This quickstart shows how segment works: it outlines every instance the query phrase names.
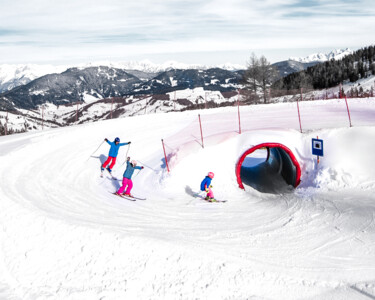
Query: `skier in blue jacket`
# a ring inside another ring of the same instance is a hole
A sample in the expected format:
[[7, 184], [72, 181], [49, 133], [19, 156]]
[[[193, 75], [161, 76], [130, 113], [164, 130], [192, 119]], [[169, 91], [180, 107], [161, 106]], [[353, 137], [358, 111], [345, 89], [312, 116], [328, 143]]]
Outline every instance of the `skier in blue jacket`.
[[205, 191], [207, 194], [205, 199], [211, 201], [215, 201], [213, 193], [211, 189], [212, 188], [211, 183], [212, 179], [214, 178], [214, 174], [213, 172], [209, 172], [207, 176], [205, 177], [201, 183], [201, 188], [200, 186], [201, 191]]
[[[107, 168], [107, 169], [111, 174], [114, 165], [115, 165], [119, 149], [122, 146], [127, 145], [131, 143], [130, 141], [127, 143], [120, 143], [120, 140], [117, 136], [113, 142], [108, 141], [108, 140], [106, 137], [105, 140], [111, 147], [109, 153], [108, 158], [103, 164], [101, 167], [102, 172], [103, 172], [107, 165], [111, 162], [111, 163]], [[112, 159], [112, 163], [111, 161]]]
[[[134, 159], [131, 163], [130, 161], [130, 157], [128, 157], [127, 160], [127, 167], [125, 171], [124, 170], [122, 185], [116, 193], [119, 195], [123, 194], [123, 195], [132, 197], [130, 193], [133, 186], [133, 182], [132, 182], [131, 178], [136, 168], [140, 170], [144, 168], [143, 166], [137, 166], [136, 167], [137, 163]], [[126, 186], [127, 186], [126, 192], [124, 193]]]

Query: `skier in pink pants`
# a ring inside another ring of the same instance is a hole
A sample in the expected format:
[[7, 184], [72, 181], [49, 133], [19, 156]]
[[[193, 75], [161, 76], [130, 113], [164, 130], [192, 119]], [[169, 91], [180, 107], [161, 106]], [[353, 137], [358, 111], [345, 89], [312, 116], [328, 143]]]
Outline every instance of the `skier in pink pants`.
[[[122, 185], [116, 193], [116, 194], [120, 195], [122, 194], [126, 196], [130, 196], [131, 198], [131, 194], [130, 193], [133, 186], [133, 182], [132, 182], [131, 178], [136, 168], [140, 170], [144, 168], [143, 166], [137, 166], [136, 167], [137, 163], [134, 159], [131, 163], [130, 161], [130, 157], [128, 157], [127, 160], [127, 167], [123, 175], [123, 178]], [[125, 190], [126, 188], [126, 192]]]
[[201, 191], [206, 191], [207, 195], [205, 199], [211, 201], [215, 201], [213, 193], [211, 189], [211, 182], [214, 176], [214, 174], [213, 172], [209, 172], [208, 174], [201, 183]]

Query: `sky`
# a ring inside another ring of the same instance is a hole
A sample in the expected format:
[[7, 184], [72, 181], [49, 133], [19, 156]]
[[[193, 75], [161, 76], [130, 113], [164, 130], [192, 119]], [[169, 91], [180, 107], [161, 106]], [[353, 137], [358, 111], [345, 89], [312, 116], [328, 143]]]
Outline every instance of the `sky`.
[[210, 65], [228, 63], [245, 65], [253, 51], [257, 56], [264, 55], [271, 63], [294, 57], [299, 57], [318, 52], [327, 53], [334, 49], [349, 48], [353, 50], [374, 44], [375, 30], [375, 7], [372, 0], [183, 0], [99, 0], [0, 0], [0, 63], [48, 63], [52, 64], [83, 63], [99, 61], [119, 61], [148, 60], [157, 63], [173, 60], [185, 63], [193, 63]]

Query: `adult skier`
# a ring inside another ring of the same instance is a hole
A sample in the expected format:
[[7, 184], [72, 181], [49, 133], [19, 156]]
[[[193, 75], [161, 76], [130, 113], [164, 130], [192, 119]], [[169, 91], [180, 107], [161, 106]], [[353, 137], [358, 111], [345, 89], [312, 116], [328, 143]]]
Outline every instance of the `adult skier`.
[[[127, 145], [131, 143], [130, 141], [127, 143], [120, 143], [120, 138], [116, 137], [114, 141], [112, 142], [108, 141], [107, 137], [106, 139], [105, 137], [105, 141], [111, 146], [110, 149], [107, 160], [105, 161], [101, 167], [101, 170], [103, 174], [104, 169], [107, 167], [108, 172], [111, 173], [114, 165], [115, 165], [119, 149], [122, 146]], [[106, 166], [109, 164], [110, 164], [108, 167]]]
[[211, 182], [214, 177], [214, 173], [213, 172], [209, 172], [207, 176], [205, 177], [201, 183], [201, 191], [205, 191], [207, 194], [205, 198], [205, 200], [211, 201], [212, 202], [216, 201], [214, 198], [214, 197], [213, 193], [211, 189], [212, 187]]
[[143, 166], [137, 166], [137, 162], [133, 159], [130, 163], [130, 157], [128, 157], [127, 160], [127, 166], [125, 172], [124, 170], [122, 185], [116, 193], [116, 194], [121, 196], [122, 194], [126, 196], [132, 197], [131, 193], [130, 193], [133, 186], [133, 182], [132, 182], [131, 178], [136, 168], [140, 170], [144, 168]]

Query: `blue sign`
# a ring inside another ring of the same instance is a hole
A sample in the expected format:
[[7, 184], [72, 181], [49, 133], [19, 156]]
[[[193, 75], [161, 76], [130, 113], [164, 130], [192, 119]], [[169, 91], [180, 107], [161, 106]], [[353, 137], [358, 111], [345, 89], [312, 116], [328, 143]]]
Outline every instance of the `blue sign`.
[[312, 154], [315, 155], [319, 156], [323, 156], [323, 140], [319, 139], [314, 139], [313, 137], [312, 142]]

